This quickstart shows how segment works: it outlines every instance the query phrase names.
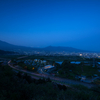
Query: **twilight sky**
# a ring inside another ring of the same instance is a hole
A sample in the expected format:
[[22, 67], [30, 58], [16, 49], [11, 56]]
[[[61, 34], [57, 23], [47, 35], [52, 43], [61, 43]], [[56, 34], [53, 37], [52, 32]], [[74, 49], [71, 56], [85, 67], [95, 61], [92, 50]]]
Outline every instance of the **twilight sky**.
[[0, 0], [0, 40], [2, 40], [12, 44], [27, 46], [38, 47], [55, 46], [65, 46], [72, 47], [85, 50], [91, 50], [100, 51], [100, 0]]

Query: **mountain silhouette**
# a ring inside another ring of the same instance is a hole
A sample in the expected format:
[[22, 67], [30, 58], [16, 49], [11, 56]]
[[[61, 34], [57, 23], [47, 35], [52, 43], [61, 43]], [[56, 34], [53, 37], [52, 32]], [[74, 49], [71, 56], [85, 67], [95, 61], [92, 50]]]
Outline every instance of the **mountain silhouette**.
[[54, 46], [50, 46], [43, 48], [34, 48], [30, 47], [20, 46], [14, 45], [0, 40], [0, 50], [13, 51], [17, 51], [15, 52], [22, 51], [43, 51], [56, 52], [64, 52], [62, 51], [67, 52], [89, 52], [91, 51], [82, 50], [70, 47], [56, 46], [58, 47]]

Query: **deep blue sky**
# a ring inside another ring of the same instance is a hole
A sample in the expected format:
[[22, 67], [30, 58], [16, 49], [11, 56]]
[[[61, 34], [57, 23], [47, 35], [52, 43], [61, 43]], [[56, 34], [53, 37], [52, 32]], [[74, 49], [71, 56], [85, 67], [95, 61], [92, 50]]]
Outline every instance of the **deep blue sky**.
[[73, 47], [86, 50], [91, 50], [100, 51], [100, 0], [0, 0], [0, 40], [2, 40], [12, 44], [27, 46], [40, 47], [44, 47], [52, 45], [53, 46], [66, 46]]

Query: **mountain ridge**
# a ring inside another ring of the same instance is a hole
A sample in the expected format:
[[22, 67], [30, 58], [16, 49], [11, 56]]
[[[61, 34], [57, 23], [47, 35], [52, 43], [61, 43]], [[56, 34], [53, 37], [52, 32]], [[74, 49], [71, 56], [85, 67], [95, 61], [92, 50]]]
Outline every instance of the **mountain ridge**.
[[48, 46], [44, 48], [37, 48], [29, 47], [14, 45], [0, 40], [0, 48], [1, 50], [12, 51], [36, 51], [34, 50], [39, 51], [47, 51], [51, 52], [49, 51], [56, 52], [64, 52], [62, 51], [69, 52], [90, 52], [92, 51], [78, 49], [71, 47], [55, 46]]

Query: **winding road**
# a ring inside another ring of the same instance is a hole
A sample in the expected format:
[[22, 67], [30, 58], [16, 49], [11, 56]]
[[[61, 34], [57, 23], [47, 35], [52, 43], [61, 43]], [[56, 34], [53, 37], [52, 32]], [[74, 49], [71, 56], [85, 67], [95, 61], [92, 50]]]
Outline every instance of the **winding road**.
[[[94, 87], [95, 85], [90, 83], [84, 83], [85, 82], [75, 81], [75, 80], [71, 80], [71, 79], [60, 78], [61, 77], [51, 76], [51, 75], [46, 75], [46, 74], [37, 74], [37, 73], [34, 73], [26, 70], [20, 69], [18, 67], [15, 67], [13, 65], [11, 65], [11, 60], [8, 62], [8, 65], [12, 68], [16, 70], [17, 70], [31, 75], [30, 75], [32, 78], [39, 79], [39, 78], [43, 78], [44, 77], [44, 78], [48, 78], [49, 77], [53, 82], [56, 82], [56, 83], [61, 83], [62, 85], [65, 85], [69, 87], [71, 87], [70, 85], [82, 85], [88, 87], [88, 88]], [[68, 85], [67, 85], [68, 84]]]

